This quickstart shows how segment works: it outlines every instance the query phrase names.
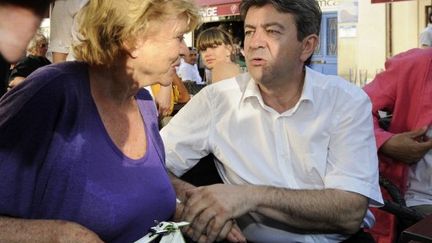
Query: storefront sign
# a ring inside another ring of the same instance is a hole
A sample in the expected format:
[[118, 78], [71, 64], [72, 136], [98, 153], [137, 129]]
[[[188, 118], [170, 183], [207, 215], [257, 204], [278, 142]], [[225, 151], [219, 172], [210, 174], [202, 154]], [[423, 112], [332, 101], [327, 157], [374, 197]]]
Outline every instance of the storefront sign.
[[337, 6], [339, 1], [335, 0], [318, 0], [318, 2], [321, 8], [326, 7], [333, 7]]
[[203, 17], [209, 17], [224, 16], [239, 15], [239, 3], [233, 3], [231, 4], [224, 4], [215, 6], [205, 7], [200, 9], [200, 15]]

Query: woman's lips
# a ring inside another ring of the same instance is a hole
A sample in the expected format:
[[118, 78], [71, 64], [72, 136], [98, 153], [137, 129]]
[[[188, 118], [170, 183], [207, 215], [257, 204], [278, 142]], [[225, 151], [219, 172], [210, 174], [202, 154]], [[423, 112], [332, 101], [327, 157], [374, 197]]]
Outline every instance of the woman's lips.
[[214, 62], [216, 60], [214, 59], [207, 59], [204, 61], [208, 64], [210, 64]]

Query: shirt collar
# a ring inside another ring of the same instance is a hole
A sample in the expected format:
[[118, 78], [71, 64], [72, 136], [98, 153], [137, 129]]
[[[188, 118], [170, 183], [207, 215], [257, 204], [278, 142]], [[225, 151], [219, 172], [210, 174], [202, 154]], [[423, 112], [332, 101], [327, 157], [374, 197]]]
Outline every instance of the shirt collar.
[[[289, 110], [296, 110], [301, 102], [308, 100], [313, 104], [314, 103], [314, 99], [312, 81], [315, 78], [316, 74], [313, 70], [308, 67], [305, 67], [305, 72], [306, 70], [303, 90], [300, 98], [296, 105], [291, 109]], [[243, 93], [242, 99], [240, 101], [241, 103], [245, 102], [245, 100], [250, 98], [252, 97], [256, 97], [262, 107], [267, 107], [264, 103], [259, 89], [254, 79], [248, 75], [249, 81], [248, 79], [247, 84]]]

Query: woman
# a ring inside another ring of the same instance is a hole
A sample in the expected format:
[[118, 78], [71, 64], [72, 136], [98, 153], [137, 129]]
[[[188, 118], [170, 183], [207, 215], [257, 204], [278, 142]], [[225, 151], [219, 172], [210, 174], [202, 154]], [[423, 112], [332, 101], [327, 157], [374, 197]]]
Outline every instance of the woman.
[[176, 207], [175, 194], [165, 170], [163, 145], [159, 136], [155, 106], [149, 94], [143, 87], [156, 83], [168, 86], [171, 82], [161, 78], [169, 72], [174, 73], [179, 61], [180, 50], [184, 47], [183, 34], [193, 29], [196, 25], [198, 17], [196, 6], [189, 0], [130, 0], [126, 1], [108, 0], [90, 0], [78, 15], [80, 42], [73, 47], [78, 62], [66, 62], [41, 68], [35, 72], [19, 86], [7, 93], [0, 101], [0, 216], [0, 241], [35, 241], [98, 242], [102, 240], [112, 242], [132, 242], [147, 234], [149, 228], [157, 221], [169, 220], [173, 215]]
[[51, 64], [51, 63], [45, 56], [47, 52], [48, 45], [48, 41], [42, 33], [37, 32], [30, 42], [27, 48], [28, 55], [17, 63], [12, 70], [9, 79], [9, 85], [8, 90], [14, 87], [20, 83], [28, 76], [37, 69], [43, 66]]
[[214, 83], [218, 81], [236, 76], [240, 73], [240, 66], [235, 63], [234, 47], [233, 45], [232, 38], [229, 33], [222, 29], [215, 27], [207, 29], [200, 33], [197, 39], [197, 47], [203, 60], [204, 65], [211, 71], [211, 82]]

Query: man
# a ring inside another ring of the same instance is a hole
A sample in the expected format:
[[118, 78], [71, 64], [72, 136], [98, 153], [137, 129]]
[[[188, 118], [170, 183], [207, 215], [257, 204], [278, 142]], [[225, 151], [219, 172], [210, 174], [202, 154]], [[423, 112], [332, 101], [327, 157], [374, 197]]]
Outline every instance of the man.
[[359, 232], [362, 227], [372, 227], [374, 219], [367, 209], [369, 205], [382, 205], [382, 199], [378, 183], [377, 160], [369, 98], [360, 89], [337, 77], [320, 74], [305, 66], [305, 62], [313, 53], [318, 43], [321, 15], [318, 3], [314, 0], [244, 0], [241, 4], [241, 13], [244, 19], [245, 33], [244, 51], [249, 74], [245, 74], [208, 86], [195, 96], [170, 122], [161, 132], [166, 147], [167, 165], [171, 172], [179, 176], [196, 164], [200, 158], [210, 153], [214, 154], [218, 170], [225, 184], [219, 184], [195, 188], [173, 176], [172, 180], [180, 200], [177, 213], [181, 219], [192, 223], [185, 233], [201, 242], [222, 238], [236, 219], [247, 240], [254, 242], [340, 242]]
[[[377, 146], [381, 156], [380, 172], [394, 181], [405, 194], [406, 204], [425, 216], [432, 213], [432, 183], [431, 179], [432, 161], [432, 106], [432, 71], [432, 48], [425, 49], [413, 49], [397, 55], [386, 62], [386, 71], [379, 74], [364, 89], [371, 99], [373, 106], [373, 113]], [[392, 113], [392, 120], [387, 131], [381, 128], [378, 123], [379, 115], [378, 110], [384, 110]]]
[[9, 78], [9, 83], [8, 90], [16, 86], [22, 82], [28, 76], [36, 70], [41, 67], [52, 63], [46, 58], [46, 54], [48, 47], [48, 41], [46, 37], [40, 32], [36, 32], [36, 33], [30, 42], [27, 48], [28, 55], [17, 62], [11, 71]]
[[199, 73], [198, 69], [196, 65], [197, 59], [197, 54], [198, 56], [196, 49], [194, 48], [189, 47], [189, 52], [183, 56], [181, 63], [178, 69], [177, 74], [181, 79], [184, 82], [194, 82], [197, 84], [203, 84], [202, 79]]
[[43, 16], [49, 5], [53, 1], [47, 0], [33, 0], [29, 1], [25, 0], [0, 0], [0, 82], [0, 97], [6, 92], [10, 63], [14, 63], [20, 58], [24, 56], [27, 45], [40, 25]]
[[428, 14], [428, 26], [421, 32], [420, 37], [420, 47], [424, 48], [431, 47], [432, 47], [432, 12]]

